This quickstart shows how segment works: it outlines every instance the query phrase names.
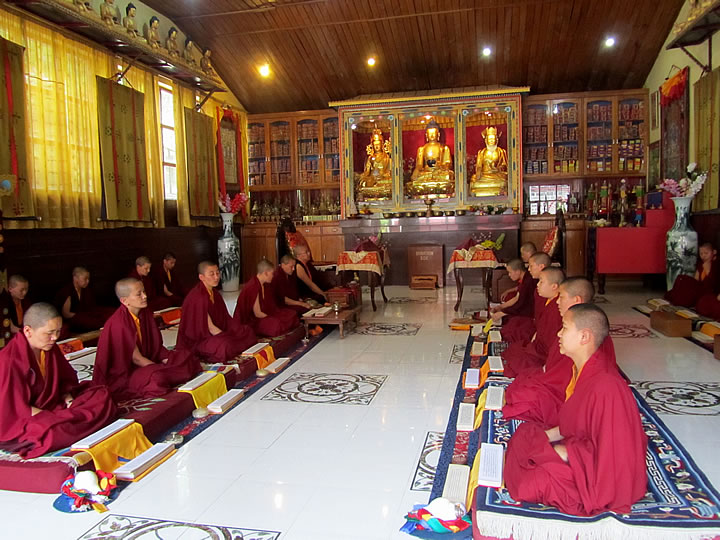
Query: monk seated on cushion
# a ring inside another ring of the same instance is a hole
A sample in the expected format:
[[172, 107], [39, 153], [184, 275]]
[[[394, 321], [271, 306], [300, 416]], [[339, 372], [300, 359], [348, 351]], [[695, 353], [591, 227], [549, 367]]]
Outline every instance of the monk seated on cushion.
[[24, 314], [30, 306], [32, 304], [27, 296], [29, 288], [29, 283], [27, 279], [20, 275], [12, 275], [8, 280], [7, 290], [3, 290], [0, 294], [0, 309], [3, 317], [7, 316], [10, 320], [9, 335], [4, 336], [7, 339], [21, 330], [23, 326], [23, 320]]
[[312, 264], [309, 250], [303, 245], [297, 245], [294, 250], [297, 263], [296, 268], [300, 298], [308, 299], [312, 299], [322, 304], [327, 301], [327, 297], [325, 293], [319, 285], [319, 273]]
[[507, 324], [515, 316], [532, 317], [534, 313], [534, 293], [537, 283], [528, 273], [525, 268], [524, 263], [519, 259], [513, 259], [507, 264], [508, 274], [512, 280], [519, 283], [518, 291], [514, 297], [508, 301], [500, 305], [490, 309], [491, 316], [494, 321], [499, 321], [504, 318], [503, 324]]
[[177, 307], [181, 306], [184, 296], [184, 291], [176, 272], [174, 271], [177, 261], [176, 257], [172, 252], [168, 252], [164, 256], [160, 265], [151, 265], [151, 275], [153, 279], [156, 293], [161, 297], [166, 297], [171, 305]]
[[515, 377], [527, 371], [534, 371], [542, 369], [553, 342], [557, 341], [557, 334], [563, 323], [557, 305], [557, 300], [559, 288], [565, 277], [561, 269], [554, 267], [549, 267], [541, 270], [537, 288], [539, 295], [544, 301], [540, 309], [536, 323], [536, 332], [529, 343], [513, 343], [503, 352], [502, 356], [505, 363], [505, 377]]
[[288, 254], [280, 258], [280, 264], [275, 268], [271, 284], [277, 306], [291, 309], [295, 311], [300, 315], [308, 311], [312, 307], [306, 302], [300, 300], [297, 280], [297, 276], [295, 272], [296, 262], [295, 258]]
[[100, 336], [94, 366], [93, 383], [107, 385], [116, 401], [137, 398], [157, 397], [167, 393], [173, 387], [188, 381], [201, 370], [200, 364], [190, 351], [179, 349], [170, 352], [163, 346], [162, 337], [152, 313], [147, 307], [147, 298], [141, 281], [134, 278], [126, 278], [116, 282], [115, 291], [121, 305], [107, 322]]
[[[558, 412], [565, 399], [566, 388], [572, 378], [573, 368], [573, 360], [559, 351], [559, 340], [555, 337], [552, 341], [543, 369], [527, 370], [518, 376], [506, 389], [505, 396], [506, 403], [503, 409], [503, 417], [536, 422], [548, 428], [558, 425]], [[563, 281], [559, 288], [557, 300], [557, 308], [561, 318], [572, 305], [592, 302], [595, 292], [591, 282], [581, 277], [572, 277]], [[602, 346], [608, 354], [614, 355], [612, 338], [608, 336]]]
[[203, 260], [198, 266], [199, 282], [186, 296], [182, 306], [182, 316], [179, 328], [176, 348], [192, 351], [202, 361], [210, 363], [226, 363], [231, 361], [248, 348], [258, 342], [255, 333], [248, 325], [236, 323], [229, 314], [223, 297], [215, 290], [220, 281], [220, 273], [217, 263]]
[[568, 309], [563, 318], [563, 326], [560, 334], [560, 352], [573, 360], [574, 374], [566, 390], [566, 399], [559, 412], [559, 425], [547, 430], [537, 423], [525, 422], [519, 426], [507, 446], [504, 474], [505, 484], [513, 500], [554, 506], [564, 513], [581, 516], [590, 516], [609, 511], [625, 513], [646, 494], [647, 480], [645, 460], [647, 441], [633, 394], [617, 368], [614, 355], [600, 346], [609, 334], [609, 322], [604, 312], [593, 304], [578, 304]]
[[709, 242], [700, 246], [696, 270], [694, 276], [680, 275], [676, 278], [673, 288], [665, 294], [665, 299], [677, 306], [692, 307], [696, 305], [700, 298], [706, 294], [719, 293], [720, 279], [720, 264], [717, 260], [717, 252]]
[[[530, 261], [530, 257], [537, 252], [537, 248], [533, 242], [526, 242], [520, 246], [520, 255], [523, 262], [527, 265]], [[505, 302], [509, 300], [514, 297], [518, 290], [517, 285], [501, 293], [501, 302]]]
[[0, 448], [18, 453], [25, 458], [35, 458], [48, 452], [64, 448], [103, 427], [115, 419], [116, 409], [107, 388], [103, 386], [92, 386], [90, 382], [79, 383], [76, 373], [56, 344], [63, 322], [58, 312], [51, 304], [37, 303], [30, 307], [24, 315], [24, 327], [0, 353]]
[[173, 304], [167, 296], [158, 294], [155, 287], [155, 283], [150, 274], [151, 272], [152, 264], [149, 258], [145, 256], [139, 256], [135, 262], [135, 268], [130, 273], [129, 277], [136, 279], [142, 282], [148, 299], [148, 307], [152, 312], [162, 310], [173, 306]]
[[276, 305], [271, 283], [273, 278], [274, 266], [264, 258], [257, 264], [257, 274], [245, 283], [239, 296], [233, 316], [234, 320], [238, 323], [252, 327], [257, 335], [269, 337], [277, 337], [300, 325], [297, 313], [291, 309], [280, 308]]
[[87, 332], [101, 328], [114, 311], [113, 308], [98, 306], [95, 301], [89, 286], [90, 280], [90, 273], [85, 267], [74, 267], [72, 274], [72, 284], [60, 290], [56, 297], [55, 304], [60, 311], [64, 320], [68, 323], [70, 330], [74, 332]]
[[[547, 299], [540, 296], [536, 286], [533, 296], [533, 313], [532, 317], [522, 316], [516, 316], [511, 318], [502, 326], [501, 333], [504, 341], [511, 343], [524, 343], [530, 341], [536, 330], [536, 323], [546, 303]], [[543, 252], [536, 252], [529, 258], [528, 271], [536, 284], [540, 277], [540, 273], [546, 268], [551, 266], [551, 261], [549, 256]]]

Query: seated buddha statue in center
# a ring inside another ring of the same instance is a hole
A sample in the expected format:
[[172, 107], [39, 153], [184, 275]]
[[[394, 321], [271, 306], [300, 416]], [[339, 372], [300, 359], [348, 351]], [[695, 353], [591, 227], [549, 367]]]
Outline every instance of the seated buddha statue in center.
[[485, 129], [482, 134], [486, 147], [479, 150], [477, 154], [476, 169], [470, 180], [470, 193], [476, 197], [493, 197], [507, 194], [508, 170], [507, 151], [497, 145], [499, 137], [496, 127], [490, 126]]
[[407, 187], [407, 192], [412, 196], [453, 196], [455, 191], [455, 176], [452, 167], [452, 159], [449, 147], [440, 143], [440, 127], [434, 119], [426, 125], [426, 143], [418, 148], [414, 169]]
[[357, 188], [358, 200], [379, 200], [390, 199], [392, 196], [392, 162], [389, 150], [389, 141], [384, 141], [381, 129], [373, 129], [371, 141], [366, 150], [368, 155], [365, 164], [363, 173], [359, 177]]

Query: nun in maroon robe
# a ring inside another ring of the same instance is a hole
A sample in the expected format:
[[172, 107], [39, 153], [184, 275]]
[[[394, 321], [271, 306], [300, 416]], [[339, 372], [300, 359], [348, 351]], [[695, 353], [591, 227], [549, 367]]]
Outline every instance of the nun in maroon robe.
[[531, 340], [536, 331], [536, 322], [545, 306], [546, 299], [541, 297], [535, 288], [533, 295], [533, 317], [521, 316], [508, 317], [507, 323], [502, 325], [501, 332], [504, 341], [510, 343], [527, 343]]
[[[283, 267], [283, 262], [275, 268], [271, 284], [276, 304], [279, 307], [290, 309], [301, 315], [308, 311], [308, 307], [301, 305], [298, 288], [298, 278], [294, 271], [295, 262], [293, 258], [292, 263], [292, 269], [289, 274]], [[296, 303], [289, 305], [288, 300]]]
[[672, 289], [665, 294], [665, 299], [675, 306], [692, 307], [699, 303], [700, 299], [707, 295], [717, 296], [720, 291], [720, 263], [717, 259], [716, 253], [711, 244], [703, 244], [700, 248], [696, 271], [694, 276], [686, 275], [679, 275], [676, 280]]
[[[28, 297], [24, 296], [22, 299], [14, 297], [7, 288], [0, 293], [0, 311], [3, 315], [3, 317], [7, 317], [10, 319], [14, 333], [22, 329], [24, 313], [28, 310], [32, 303]], [[24, 282], [26, 287], [28, 282]]]
[[91, 290], [87, 285], [85, 288], [77, 288], [71, 283], [60, 290], [56, 296], [55, 305], [61, 313], [66, 302], [69, 298], [69, 311], [73, 317], [65, 317], [65, 320], [68, 324], [70, 331], [79, 333], [97, 330], [103, 326], [108, 318], [113, 314], [114, 308], [97, 305]]
[[[67, 447], [108, 424], [115, 419], [117, 413], [108, 389], [103, 386], [93, 386], [88, 382], [79, 383], [76, 373], [56, 344], [41, 357], [37, 356], [23, 332], [19, 332], [0, 353], [0, 448], [15, 452], [26, 458], [35, 458], [49, 452]], [[66, 403], [65, 398], [68, 393], [73, 397], [69, 407]], [[32, 416], [32, 407], [42, 410]], [[44, 367], [40, 365], [44, 357]]]
[[[253, 277], [245, 283], [238, 298], [233, 316], [234, 322], [250, 326], [258, 336], [276, 337], [286, 333], [300, 325], [297, 313], [291, 309], [277, 307], [270, 283], [261, 282], [261, 280], [271, 280], [273, 275], [273, 267], [268, 263], [268, 267], [265, 271]], [[255, 311], [255, 301], [259, 302], [259, 309], [266, 317], [258, 317]]]
[[[514, 334], [513, 326], [517, 325], [521, 328], [531, 322], [534, 315], [535, 298], [534, 294], [537, 286], [537, 280], [533, 279], [529, 272], [525, 271], [523, 272], [518, 288], [518, 299], [516, 303], [501, 310], [505, 315], [503, 318], [503, 326], [501, 332], [504, 341], [511, 339], [519, 340], [518, 336]], [[520, 321], [512, 322], [514, 319], [521, 319]], [[520, 335], [525, 335], [526, 332]]]
[[502, 355], [505, 365], [504, 376], [509, 377], [516, 377], [525, 372], [537, 371], [542, 369], [553, 343], [557, 341], [557, 335], [562, 325], [562, 319], [557, 304], [557, 295], [553, 298], [549, 299], [544, 298], [545, 303], [536, 322], [536, 335], [529, 343], [514, 343], [507, 348]]
[[[211, 363], [225, 363], [232, 360], [248, 348], [257, 343], [257, 338], [254, 331], [249, 326], [235, 323], [229, 314], [223, 298], [213, 287], [209, 289], [203, 282], [199, 282], [186, 296], [182, 306], [182, 315], [178, 333], [177, 348], [191, 351], [203, 361]], [[211, 334], [208, 324], [208, 315], [212, 322], [221, 332], [216, 335]]]
[[[188, 381], [201, 371], [200, 363], [189, 350], [178, 349], [170, 351], [163, 346], [162, 337], [151, 311], [147, 308], [140, 310], [138, 316], [140, 333], [130, 311], [126, 306], [121, 305], [107, 322], [100, 336], [94, 365], [93, 382], [108, 386], [116, 402], [129, 399], [155, 397], [166, 394], [173, 387]], [[140, 367], [133, 362], [133, 353], [136, 346], [141, 355], [154, 363]]]
[[[182, 292], [182, 288], [174, 270], [164, 270], [162, 263], [152, 267], [151, 274], [154, 284], [155, 290], [158, 296], [167, 298], [171, 306], [181, 307], [184, 296]], [[171, 293], [169, 297], [165, 292], [165, 289]]]
[[163, 294], [158, 294], [153, 277], [151, 277], [149, 268], [147, 274], [140, 273], [136, 265], [136, 268], [130, 272], [129, 277], [136, 279], [142, 282], [148, 299], [148, 309], [153, 312], [169, 308], [178, 305], [169, 298]]
[[558, 428], [562, 439], [557, 442], [566, 448], [568, 460], [564, 461], [555, 450], [542, 426], [533, 422], [525, 422], [518, 427], [509, 442], [505, 456], [504, 481], [510, 494], [515, 501], [540, 503], [556, 507], [564, 513], [581, 516], [591, 516], [607, 511], [628, 513], [632, 505], [646, 494], [647, 480], [645, 460], [647, 438], [643, 430], [636, 401], [627, 383], [620, 374], [611, 350], [601, 345], [594, 353], [580, 371], [574, 390], [568, 387], [569, 396], [560, 408]]
[[[531, 371], [517, 377], [505, 390], [505, 405], [502, 411], [504, 417], [508, 418], [535, 422], [547, 429], [558, 425], [559, 421], [558, 412], [565, 399], [567, 387], [573, 375], [573, 360], [560, 352], [559, 343], [557, 338], [552, 345], [543, 369], [535, 371]], [[612, 338], [608, 336], [601, 345], [602, 353], [614, 358], [615, 354]]]

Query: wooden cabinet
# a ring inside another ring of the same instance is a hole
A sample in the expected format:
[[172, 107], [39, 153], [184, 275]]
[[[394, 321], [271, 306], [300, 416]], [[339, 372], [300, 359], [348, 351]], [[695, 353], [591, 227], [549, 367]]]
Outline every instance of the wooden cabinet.
[[307, 111], [309, 112], [263, 115], [249, 115], [248, 120], [248, 141], [249, 185], [251, 191], [268, 191], [302, 189], [340, 188], [340, 154], [339, 125], [337, 114], [333, 111]]
[[646, 168], [647, 125], [646, 120], [648, 93], [645, 89], [626, 91], [537, 96], [524, 100], [523, 113], [523, 170], [525, 178], [574, 177], [626, 175], [633, 176], [644, 176]]
[[[564, 247], [566, 268], [563, 269], [568, 277], [573, 276], [584, 276], [586, 267], [586, 221], [581, 219], [566, 219], [566, 226]], [[555, 223], [554, 216], [545, 216], [526, 218], [521, 224], [521, 242], [533, 242], [539, 251], [542, 247], [546, 235]]]

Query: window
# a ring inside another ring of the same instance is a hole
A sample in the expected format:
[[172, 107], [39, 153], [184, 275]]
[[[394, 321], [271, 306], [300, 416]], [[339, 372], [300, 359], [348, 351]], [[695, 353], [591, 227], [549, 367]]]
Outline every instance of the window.
[[164, 191], [166, 200], [177, 200], [177, 176], [176, 143], [173, 94], [172, 87], [164, 83], [159, 83], [160, 101], [160, 115], [162, 150], [162, 159]]

